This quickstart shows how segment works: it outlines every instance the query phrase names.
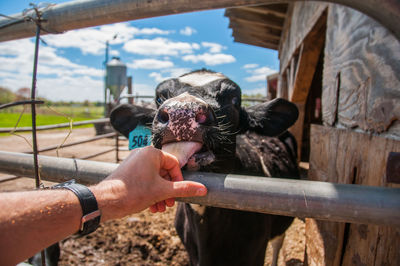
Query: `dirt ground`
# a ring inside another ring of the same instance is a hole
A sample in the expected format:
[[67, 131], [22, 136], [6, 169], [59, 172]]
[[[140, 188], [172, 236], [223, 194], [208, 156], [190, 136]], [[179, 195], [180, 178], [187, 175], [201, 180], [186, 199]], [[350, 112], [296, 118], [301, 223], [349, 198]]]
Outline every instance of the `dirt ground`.
[[[102, 224], [96, 232], [81, 238], [71, 237], [61, 241], [61, 256], [60, 265], [189, 265], [188, 256], [175, 231], [173, 224], [175, 208], [170, 208], [165, 214], [153, 214], [147, 211]], [[296, 219], [288, 230], [279, 256], [278, 265], [303, 265], [305, 240], [304, 229], [304, 221]], [[103, 139], [97, 141], [61, 149], [59, 153], [59, 157], [79, 158], [112, 148], [115, 144], [115, 139]], [[35, 183], [33, 179], [21, 177], [16, 178], [7, 174], [0, 174], [0, 191], [17, 191], [34, 189]], [[22, 152], [32, 150], [26, 141], [31, 142], [31, 133], [23, 133], [24, 138], [15, 136], [0, 137], [0, 151]], [[61, 144], [68, 133], [67, 129], [38, 132], [38, 139], [39, 149], [53, 145]], [[83, 129], [74, 129], [65, 143], [87, 139], [95, 135], [95, 131], [92, 127]], [[116, 152], [110, 152], [90, 159], [97, 161], [116, 162]], [[270, 266], [272, 250], [268, 245], [265, 264]], [[56, 156], [56, 151], [48, 151], [40, 154], [51, 156]], [[121, 160], [128, 155], [128, 151], [123, 151], [118, 153]], [[128, 147], [127, 140], [120, 140], [120, 147]], [[44, 186], [49, 186], [53, 183], [44, 181]]]

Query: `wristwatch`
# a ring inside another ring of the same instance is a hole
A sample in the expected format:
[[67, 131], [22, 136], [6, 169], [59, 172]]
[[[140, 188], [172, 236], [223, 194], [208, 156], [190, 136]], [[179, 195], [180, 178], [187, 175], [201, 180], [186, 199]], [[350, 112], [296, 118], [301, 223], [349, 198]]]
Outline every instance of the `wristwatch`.
[[98, 207], [97, 201], [94, 195], [86, 186], [79, 184], [73, 179], [68, 181], [58, 184], [52, 187], [52, 189], [67, 189], [73, 192], [78, 198], [80, 202], [82, 210], [83, 215], [81, 219], [80, 229], [77, 233], [81, 236], [83, 236], [93, 232], [98, 228], [100, 221], [101, 213]]

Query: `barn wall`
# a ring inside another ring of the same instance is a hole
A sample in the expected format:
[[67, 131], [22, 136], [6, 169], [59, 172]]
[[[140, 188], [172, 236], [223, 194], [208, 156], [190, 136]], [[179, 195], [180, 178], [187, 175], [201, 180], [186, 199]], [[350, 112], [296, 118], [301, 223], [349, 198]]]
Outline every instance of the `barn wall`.
[[323, 81], [322, 103], [324, 124], [337, 127], [356, 128], [364, 132], [380, 133], [394, 137], [400, 137], [400, 43], [390, 32], [368, 17], [352, 9], [336, 5], [330, 5], [328, 14]]
[[[312, 83], [320, 56], [324, 49], [327, 13], [326, 10], [329, 4], [323, 4], [314, 2], [299, 2], [289, 5], [288, 14], [285, 21], [284, 29], [281, 40], [279, 53], [280, 57], [280, 71], [277, 96], [295, 102], [299, 109], [299, 118], [294, 126], [290, 130], [295, 137], [298, 143], [301, 144], [304, 137], [308, 138], [309, 133], [304, 131], [303, 127], [306, 116], [305, 113], [308, 109], [306, 104], [310, 88], [312, 87]], [[298, 158], [301, 158], [302, 149], [302, 145], [298, 145]]]
[[[389, 152], [400, 152], [400, 141], [385, 137], [374, 136], [364, 133], [355, 132], [347, 129], [340, 129], [317, 125], [313, 125], [311, 131], [312, 144], [311, 149], [310, 168], [308, 176], [310, 180], [349, 184], [357, 184], [373, 186], [400, 187], [400, 185], [388, 182], [385, 174]], [[309, 265], [400, 265], [400, 228], [384, 226], [357, 224], [350, 224], [320, 221], [313, 219], [306, 219], [306, 249]]]
[[[310, 167], [308, 178], [312, 180], [375, 186], [399, 187], [398, 184], [390, 183], [386, 178], [386, 168], [389, 152], [400, 152], [400, 43], [387, 30], [365, 15], [348, 8], [331, 4], [328, 8], [323, 73], [322, 98], [323, 126], [312, 126], [311, 135]], [[306, 251], [309, 265], [400, 265], [400, 229], [394, 227], [327, 222], [306, 219]]]
[[289, 5], [288, 13], [281, 38], [279, 51], [280, 67], [282, 73], [290, 63], [291, 59], [296, 51], [301, 45], [303, 41], [313, 28], [315, 24], [325, 10], [329, 4], [314, 2], [297, 2]]
[[[296, 125], [291, 129], [299, 143], [304, 142], [303, 129], [310, 126], [305, 120], [306, 98], [310, 96], [311, 82], [315, 78], [314, 73], [322, 73], [322, 121], [323, 125], [311, 125], [310, 141], [310, 167], [308, 178], [312, 180], [351, 184], [358, 184], [374, 186], [400, 187], [400, 185], [389, 182], [385, 176], [389, 152], [400, 152], [400, 42], [388, 31], [373, 20], [359, 12], [339, 5], [310, 2], [290, 4], [280, 45], [279, 56], [281, 62], [278, 89], [278, 95], [296, 103], [300, 110], [300, 117]], [[400, 229], [386, 226], [338, 223], [306, 219], [306, 245], [307, 261], [309, 265], [400, 265]], [[317, 64], [319, 55], [323, 57], [323, 66]]]

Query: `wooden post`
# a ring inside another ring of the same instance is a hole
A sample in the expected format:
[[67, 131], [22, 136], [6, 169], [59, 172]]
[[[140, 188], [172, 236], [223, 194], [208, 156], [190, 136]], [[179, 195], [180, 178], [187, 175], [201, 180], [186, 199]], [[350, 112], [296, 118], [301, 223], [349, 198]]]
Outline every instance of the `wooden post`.
[[128, 102], [129, 104], [133, 104], [134, 103], [134, 99], [132, 89], [132, 76], [129, 76], [127, 79], [128, 91], [128, 95], [130, 95], [130, 97], [128, 97]]

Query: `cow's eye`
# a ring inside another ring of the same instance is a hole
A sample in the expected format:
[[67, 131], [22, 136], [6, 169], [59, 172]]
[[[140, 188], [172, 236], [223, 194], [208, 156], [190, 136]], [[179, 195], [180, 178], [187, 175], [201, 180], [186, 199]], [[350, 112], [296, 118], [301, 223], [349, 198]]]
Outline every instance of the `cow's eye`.
[[231, 101], [233, 105], [237, 106], [239, 104], [239, 100], [238, 97], [233, 97]]
[[160, 104], [162, 104], [163, 100], [159, 97], [157, 99], [157, 103]]

